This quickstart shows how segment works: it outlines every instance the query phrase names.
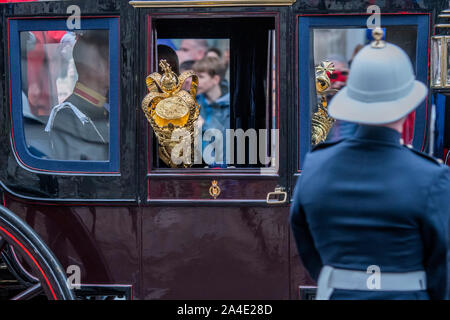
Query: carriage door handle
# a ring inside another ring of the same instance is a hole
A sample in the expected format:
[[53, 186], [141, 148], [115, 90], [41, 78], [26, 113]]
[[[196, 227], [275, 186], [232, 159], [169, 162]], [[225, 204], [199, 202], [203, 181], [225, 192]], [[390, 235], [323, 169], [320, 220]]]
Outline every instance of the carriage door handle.
[[269, 204], [281, 204], [286, 202], [287, 200], [287, 192], [286, 192], [284, 187], [277, 187], [276, 186], [275, 191], [267, 193], [266, 203]]

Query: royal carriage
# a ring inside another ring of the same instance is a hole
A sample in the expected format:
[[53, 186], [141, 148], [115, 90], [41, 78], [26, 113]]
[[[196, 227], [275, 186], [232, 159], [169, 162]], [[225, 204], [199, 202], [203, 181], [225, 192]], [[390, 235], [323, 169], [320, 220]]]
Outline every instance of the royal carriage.
[[[446, 162], [450, 156], [450, 113], [446, 97], [450, 86], [447, 53], [449, 47], [447, 1], [396, 0], [370, 1], [308, 0], [223, 0], [207, 1], [177, 0], [155, 1], [101, 0], [9, 2], [0, 4], [0, 62], [0, 184], [2, 205], [0, 209], [0, 299], [308, 299], [314, 296], [314, 284], [300, 262], [288, 223], [289, 208], [293, 189], [302, 169], [304, 157], [316, 142], [342, 137], [353, 129], [349, 124], [331, 122], [320, 138], [314, 138], [314, 127], [320, 122], [318, 103], [315, 68], [325, 61], [333, 61], [333, 70], [321, 68], [334, 90], [338, 90], [345, 82], [352, 56], [372, 37], [367, 29], [379, 19], [387, 40], [402, 47], [412, 59], [417, 77], [431, 88], [428, 98], [407, 121], [403, 141]], [[222, 118], [205, 114], [202, 118], [205, 124], [218, 123], [222, 131], [230, 129], [239, 143], [224, 151], [227, 161], [211, 162], [203, 159], [186, 166], [175, 165], [162, 156], [161, 131], [157, 131], [141, 108], [141, 103], [151, 90], [146, 77], [157, 71], [161, 59], [160, 46], [166, 46], [178, 53], [179, 70], [183, 66], [200, 68], [190, 45], [205, 55], [214, 47], [223, 67], [215, 84], [228, 99], [220, 114]], [[66, 130], [66, 123], [51, 115], [55, 106], [61, 106], [71, 94], [98, 107], [107, 117], [105, 129], [98, 128], [99, 138], [80, 143], [65, 137], [76, 156], [52, 153], [62, 146], [48, 143], [50, 130]], [[87, 56], [88, 49], [74, 49], [82, 34], [97, 34], [106, 45], [102, 55]], [[89, 143], [103, 144], [107, 153], [98, 154], [87, 147]], [[89, 86], [79, 85], [85, 75]], [[107, 72], [99, 71], [103, 64]]]

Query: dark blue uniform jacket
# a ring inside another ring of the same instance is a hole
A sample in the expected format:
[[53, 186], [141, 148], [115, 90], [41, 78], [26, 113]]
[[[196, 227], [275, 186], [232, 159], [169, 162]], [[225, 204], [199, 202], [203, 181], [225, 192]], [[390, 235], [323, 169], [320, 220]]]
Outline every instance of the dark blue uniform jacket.
[[382, 272], [403, 272], [425, 270], [427, 274], [427, 291], [401, 292], [335, 290], [330, 299], [446, 299], [448, 284], [447, 269], [447, 255], [450, 208], [450, 170], [425, 154], [410, 149], [400, 144], [400, 135], [397, 131], [384, 127], [360, 126], [353, 137], [336, 143], [320, 145], [306, 156], [302, 174], [297, 183], [291, 208], [290, 221], [301, 259], [313, 279], [317, 281], [322, 265], [330, 265], [338, 268], [367, 271], [369, 265], [378, 265]]

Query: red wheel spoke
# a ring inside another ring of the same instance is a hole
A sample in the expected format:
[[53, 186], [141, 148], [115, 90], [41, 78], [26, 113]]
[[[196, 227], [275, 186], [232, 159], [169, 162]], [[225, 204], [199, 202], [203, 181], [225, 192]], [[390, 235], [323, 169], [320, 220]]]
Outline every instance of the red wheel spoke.
[[10, 299], [13, 300], [26, 300], [31, 299], [34, 297], [35, 297], [43, 292], [43, 289], [41, 283], [38, 283], [30, 287], [17, 295], [14, 297]]

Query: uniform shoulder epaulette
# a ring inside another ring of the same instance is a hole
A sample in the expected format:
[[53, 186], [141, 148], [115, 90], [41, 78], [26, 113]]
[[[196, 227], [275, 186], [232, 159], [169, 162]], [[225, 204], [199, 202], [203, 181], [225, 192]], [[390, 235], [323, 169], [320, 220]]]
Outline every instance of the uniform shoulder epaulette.
[[312, 148], [311, 152], [324, 149], [338, 144], [345, 140], [346, 139], [339, 139], [339, 140], [328, 142], [323, 142], [318, 144]]
[[406, 148], [417, 155], [418, 155], [438, 165], [443, 165], [443, 161], [440, 159], [435, 158], [429, 155], [418, 150], [414, 149], [412, 145], [402, 145]]

